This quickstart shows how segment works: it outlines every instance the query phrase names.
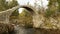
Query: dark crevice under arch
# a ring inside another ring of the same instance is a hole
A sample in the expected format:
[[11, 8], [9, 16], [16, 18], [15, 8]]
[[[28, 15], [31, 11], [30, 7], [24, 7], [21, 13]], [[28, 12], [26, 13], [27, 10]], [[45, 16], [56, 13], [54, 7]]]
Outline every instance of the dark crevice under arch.
[[20, 8], [25, 8], [27, 10], [32, 14], [35, 13], [34, 10], [28, 7], [23, 6], [23, 7]]

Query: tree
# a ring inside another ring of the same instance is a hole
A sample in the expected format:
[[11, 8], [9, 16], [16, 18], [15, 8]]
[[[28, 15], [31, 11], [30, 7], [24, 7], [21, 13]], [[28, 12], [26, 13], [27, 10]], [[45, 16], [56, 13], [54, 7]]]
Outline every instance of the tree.
[[7, 4], [5, 0], [0, 0], [0, 11], [3, 11], [7, 9], [8, 8]]
[[[8, 7], [11, 8], [18, 5], [18, 4], [16, 0], [13, 0], [8, 2]], [[15, 18], [18, 18], [18, 15], [19, 15], [18, 9], [13, 12], [11, 16], [12, 17], [15, 16]], [[11, 2], [9, 3], [9, 2]]]
[[57, 0], [58, 4], [58, 10], [60, 13], [60, 0]]
[[49, 0], [48, 9], [47, 8], [46, 14], [47, 16], [51, 16], [55, 14], [58, 8], [57, 4], [57, 0]]
[[[18, 5], [18, 2], [15, 0], [11, 0], [13, 1], [9, 1], [8, 4], [9, 8], [11, 8]], [[9, 2], [10, 2], [10, 3], [9, 4]]]

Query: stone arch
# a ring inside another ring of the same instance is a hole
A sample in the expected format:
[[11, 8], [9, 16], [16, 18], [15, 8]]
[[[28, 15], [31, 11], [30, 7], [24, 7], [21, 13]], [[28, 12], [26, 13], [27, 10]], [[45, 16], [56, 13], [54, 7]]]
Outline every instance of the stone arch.
[[[22, 5], [24, 6], [20, 5], [20, 6], [19, 5], [11, 8], [13, 8], [0, 12], [0, 15], [1, 17], [0, 17], [1, 19], [0, 19], [0, 22], [2, 22], [2, 23], [9, 23], [9, 17], [15, 10], [19, 8], [26, 8], [28, 10], [29, 9], [29, 11], [31, 11], [31, 13], [33, 13], [33, 15], [32, 16], [35, 16], [36, 13], [36, 9], [31, 6]], [[5, 18], [4, 20], [3, 18]], [[2, 21], [1, 19], [3, 19]], [[2, 17], [4, 17], [2, 18]], [[1, 15], [2, 15], [2, 16]], [[5, 16], [5, 17], [4, 16]], [[34, 18], [33, 18], [34, 19]]]
[[[36, 14], [36, 9], [34, 7], [25, 5], [20, 5], [17, 9], [21, 8], [25, 8], [27, 10], [32, 14]], [[12, 14], [14, 12], [13, 10]]]
[[[32, 14], [32, 19], [34, 14], [35, 16], [35, 9], [32, 8], [34, 7], [28, 6], [21, 6], [18, 8], [16, 9], [23, 8], [29, 11], [27, 12], [30, 12], [31, 16]], [[12, 14], [14, 12], [13, 10]], [[32, 22], [32, 24], [33, 24], [33, 23]], [[33, 26], [32, 25], [32, 27], [33, 27]]]
[[30, 7], [26, 6], [22, 6], [19, 8], [24, 8], [29, 11], [32, 15], [35, 13], [33, 9]]

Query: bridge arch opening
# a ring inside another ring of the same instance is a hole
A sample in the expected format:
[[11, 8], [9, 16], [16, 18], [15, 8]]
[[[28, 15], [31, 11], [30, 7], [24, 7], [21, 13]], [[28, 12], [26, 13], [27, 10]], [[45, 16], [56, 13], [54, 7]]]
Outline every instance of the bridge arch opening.
[[33, 9], [29, 7], [24, 6], [20, 7], [23, 8], [27, 10], [33, 15], [35, 13]]
[[[30, 16], [30, 18], [27, 17], [27, 20], [25, 19], [25, 23], [26, 23], [26, 21], [30, 22], [29, 24], [25, 24], [27, 25], [33, 27], [33, 15], [35, 13], [34, 10], [28, 7], [26, 7], [24, 6], [17, 9], [23, 8], [27, 10], [27, 12], [30, 12], [27, 14], [28, 16]], [[14, 20], [11, 20], [11, 21], [14, 21], [15, 20], [15, 24], [18, 21], [14, 19]], [[29, 13], [30, 15], [28, 15]], [[30, 21], [28, 21], [30, 19]], [[30, 21], [32, 21], [31, 23]], [[21, 18], [20, 18], [21, 19]], [[11, 23], [12, 23], [12, 22]], [[32, 25], [32, 26], [31, 26]]]
[[[35, 14], [34, 10], [32, 8], [24, 6], [21, 6], [21, 7], [15, 10], [15, 11], [18, 10], [18, 13], [20, 8], [24, 8], [25, 9], [33, 15], [34, 14]], [[13, 15], [14, 11], [13, 13], [9, 16]]]

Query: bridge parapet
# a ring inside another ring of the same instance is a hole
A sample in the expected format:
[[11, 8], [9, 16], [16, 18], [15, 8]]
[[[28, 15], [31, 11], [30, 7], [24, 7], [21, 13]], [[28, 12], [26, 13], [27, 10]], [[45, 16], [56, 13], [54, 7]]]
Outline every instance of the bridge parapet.
[[3, 11], [0, 12], [0, 23], [8, 23], [9, 21], [9, 17], [12, 13], [13, 12], [17, 9], [19, 8], [19, 6], [15, 6], [17, 7], [14, 7], [10, 9]]

